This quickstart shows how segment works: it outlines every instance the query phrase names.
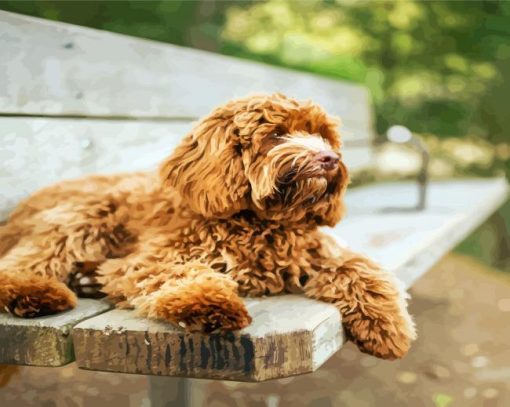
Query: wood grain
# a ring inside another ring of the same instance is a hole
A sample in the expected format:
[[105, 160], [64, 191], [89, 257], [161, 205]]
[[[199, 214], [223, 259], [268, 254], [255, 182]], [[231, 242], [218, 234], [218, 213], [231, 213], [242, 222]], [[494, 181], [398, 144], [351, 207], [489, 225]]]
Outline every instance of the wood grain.
[[13, 364], [39, 366], [61, 366], [74, 361], [74, 355], [71, 331], [74, 325], [80, 321], [106, 311], [110, 308], [110, 305], [100, 301], [82, 299], [78, 301], [78, 306], [72, 310], [61, 314], [31, 319], [22, 319], [0, 312], [0, 364]]
[[298, 296], [290, 295], [263, 299], [246, 299], [248, 309], [253, 318], [252, 325], [238, 332], [223, 335], [217, 334], [206, 335], [184, 332], [165, 323], [136, 317], [132, 311], [115, 310], [77, 325], [73, 331], [77, 362], [80, 368], [130, 373], [210, 378], [244, 381], [259, 381], [314, 371], [323, 361], [341, 347], [342, 333], [339, 313], [334, 307]]

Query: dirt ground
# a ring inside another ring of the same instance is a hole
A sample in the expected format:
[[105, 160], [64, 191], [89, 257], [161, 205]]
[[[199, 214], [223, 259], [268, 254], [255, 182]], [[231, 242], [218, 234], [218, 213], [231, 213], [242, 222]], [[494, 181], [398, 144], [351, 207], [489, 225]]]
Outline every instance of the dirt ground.
[[[411, 310], [415, 317], [419, 332], [419, 338], [405, 359], [397, 362], [386, 362], [361, 354], [352, 345], [348, 344], [314, 374], [306, 375], [258, 384], [200, 381], [195, 381], [192, 400], [204, 400], [193, 404], [213, 407], [232, 406], [304, 406], [317, 407], [340, 406], [432, 406], [439, 407], [462, 406], [510, 406], [510, 279], [508, 274], [498, 273], [479, 264], [476, 260], [456, 254], [451, 254], [415, 284], [412, 290]], [[91, 372], [79, 370], [72, 364], [62, 368], [19, 368], [0, 390], [0, 406], [89, 406], [94, 407], [149, 406], [147, 378], [142, 376]]]

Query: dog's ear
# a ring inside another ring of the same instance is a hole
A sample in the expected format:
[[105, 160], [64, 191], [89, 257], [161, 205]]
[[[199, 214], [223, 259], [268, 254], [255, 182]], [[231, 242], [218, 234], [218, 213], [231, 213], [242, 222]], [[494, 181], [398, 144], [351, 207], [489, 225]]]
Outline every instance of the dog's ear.
[[191, 209], [207, 217], [228, 217], [242, 209], [247, 208], [247, 195], [249, 191], [249, 183], [244, 172], [237, 131], [231, 119], [212, 116], [199, 123], [184, 139], [171, 156], [160, 166], [160, 175], [164, 187], [176, 188]]

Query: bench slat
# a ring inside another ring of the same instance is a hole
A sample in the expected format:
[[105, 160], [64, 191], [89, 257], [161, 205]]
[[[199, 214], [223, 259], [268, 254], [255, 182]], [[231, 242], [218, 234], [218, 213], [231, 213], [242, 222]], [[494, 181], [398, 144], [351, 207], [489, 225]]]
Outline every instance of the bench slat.
[[38, 118], [5, 118], [0, 118], [0, 163], [0, 219], [5, 218], [10, 210], [23, 198], [38, 189], [60, 180], [73, 178], [90, 173], [108, 173], [148, 169], [156, 166], [158, 162], [168, 155], [191, 127], [190, 122], [134, 122], [103, 120], [42, 119]]
[[408, 288], [423, 274], [428, 270], [443, 256], [449, 252], [494, 212], [507, 198], [509, 189], [507, 182], [503, 177], [493, 179], [473, 179], [438, 181], [433, 182], [428, 189], [428, 205], [424, 211], [409, 211], [418, 200], [418, 188], [416, 183], [382, 183], [354, 189], [348, 192], [346, 202], [349, 214], [334, 229], [324, 229], [342, 243], [355, 250], [364, 253], [390, 270], [394, 271]]
[[70, 311], [53, 316], [41, 317], [30, 319], [22, 319], [0, 312], [0, 364], [11, 364], [41, 366], [61, 366], [74, 361], [74, 355], [71, 331], [73, 326], [79, 322], [108, 310], [112, 307], [105, 302], [94, 300], [80, 299], [76, 308]]
[[[111, 311], [77, 325], [73, 331], [78, 366], [82, 368], [129, 373], [257, 381], [314, 371], [340, 348], [342, 341], [342, 332], [337, 311], [329, 305], [297, 296], [284, 296], [246, 301], [253, 317], [252, 326], [228, 336], [191, 335], [162, 323], [136, 318], [132, 311]], [[392, 271], [409, 286], [435, 262], [488, 217], [507, 198], [508, 186], [504, 179], [486, 180], [462, 180], [433, 183], [430, 187], [429, 205], [425, 211], [392, 213], [384, 210], [392, 206], [411, 206], [416, 202], [416, 184], [410, 182], [368, 186], [348, 191], [347, 204], [351, 210], [344, 222], [329, 232], [339, 240], [379, 261], [383, 266]]]
[[290, 96], [307, 99], [311, 97], [330, 112], [343, 118], [348, 127], [362, 130], [356, 138], [371, 138], [372, 118], [368, 91], [361, 86], [215, 54], [72, 25], [4, 12], [0, 12], [0, 53], [9, 63], [0, 64], [0, 113], [43, 115], [117, 116], [126, 117], [200, 117], [227, 100], [253, 93], [280, 91]]
[[[115, 310], [80, 324], [74, 331], [76, 357], [81, 368], [128, 373], [197, 377], [246, 381], [259, 381], [314, 371], [325, 359], [339, 348], [342, 342], [342, 334], [339, 314], [334, 307], [296, 296], [284, 296], [264, 299], [246, 299], [247, 308], [256, 322], [242, 331], [224, 335], [203, 335], [196, 333], [185, 333], [167, 324], [136, 317], [132, 311]], [[295, 318], [295, 311], [299, 311], [300, 319]]]
[[[22, 199], [39, 188], [63, 179], [73, 178], [89, 173], [108, 173], [152, 169], [169, 154], [191, 128], [193, 123], [186, 121], [167, 121], [89, 120], [7, 117], [0, 117], [0, 220], [5, 218], [10, 210]], [[353, 170], [366, 165], [370, 160], [370, 151], [368, 145], [364, 148], [345, 149], [344, 156], [347, 164]]]

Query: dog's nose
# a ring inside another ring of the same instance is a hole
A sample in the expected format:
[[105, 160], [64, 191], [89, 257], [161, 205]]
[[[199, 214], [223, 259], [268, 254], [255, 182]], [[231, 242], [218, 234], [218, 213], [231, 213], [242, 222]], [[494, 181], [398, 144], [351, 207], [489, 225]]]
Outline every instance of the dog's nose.
[[327, 170], [331, 170], [335, 169], [338, 165], [340, 158], [335, 152], [331, 151], [322, 151], [317, 154], [315, 158], [320, 164], [323, 169]]

